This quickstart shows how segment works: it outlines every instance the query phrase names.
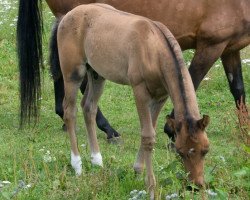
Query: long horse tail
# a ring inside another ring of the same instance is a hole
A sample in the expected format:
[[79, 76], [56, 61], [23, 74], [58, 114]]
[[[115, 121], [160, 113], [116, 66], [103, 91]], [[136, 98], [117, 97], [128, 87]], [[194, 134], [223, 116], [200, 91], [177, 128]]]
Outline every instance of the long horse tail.
[[41, 0], [19, 0], [19, 7], [17, 27], [17, 47], [18, 61], [20, 76], [20, 97], [21, 101], [20, 116], [20, 124], [21, 126], [27, 122], [30, 123], [32, 117], [34, 118], [36, 123], [39, 115], [40, 102], [39, 104], [41, 92], [40, 68], [43, 68], [42, 40], [42, 32], [43, 28], [41, 6]]

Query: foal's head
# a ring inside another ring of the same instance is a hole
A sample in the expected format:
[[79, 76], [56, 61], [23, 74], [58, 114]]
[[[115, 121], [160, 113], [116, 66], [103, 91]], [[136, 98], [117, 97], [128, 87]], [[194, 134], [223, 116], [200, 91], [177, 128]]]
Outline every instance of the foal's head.
[[197, 185], [200, 186], [204, 185], [204, 178], [203, 174], [204, 168], [204, 159], [209, 149], [209, 141], [206, 134], [205, 129], [209, 122], [209, 117], [204, 114], [203, 118], [197, 121], [191, 120], [185, 120], [178, 122], [172, 118], [168, 118], [167, 121], [168, 125], [172, 127], [176, 131], [176, 136], [175, 147], [177, 152], [181, 157], [183, 161], [186, 171], [189, 172], [189, 179]]

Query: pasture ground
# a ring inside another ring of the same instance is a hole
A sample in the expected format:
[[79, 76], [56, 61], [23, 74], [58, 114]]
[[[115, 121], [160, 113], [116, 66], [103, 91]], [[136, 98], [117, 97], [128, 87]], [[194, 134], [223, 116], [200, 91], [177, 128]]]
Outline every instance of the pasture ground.
[[[62, 122], [54, 112], [54, 104], [53, 83], [49, 73], [47, 62], [48, 52], [48, 40], [52, 23], [54, 18], [44, 3], [45, 35], [44, 40], [45, 62], [46, 67], [43, 80], [43, 87], [41, 103], [41, 114], [39, 123], [34, 127], [28, 127], [19, 131], [19, 111], [18, 74], [16, 54], [16, 43], [15, 38], [18, 1], [9, 0], [0, 0], [0, 199], [82, 199], [111, 200], [115, 199], [126, 200], [135, 196], [137, 192], [145, 189], [144, 177], [135, 177], [132, 167], [139, 143], [139, 124], [131, 89], [126, 86], [122, 86], [107, 82], [100, 104], [101, 108], [113, 126], [122, 134], [123, 144], [117, 145], [108, 144], [105, 135], [98, 130], [98, 137], [104, 161], [104, 168], [100, 169], [91, 166], [89, 152], [83, 118], [79, 108], [78, 112], [77, 131], [83, 164], [83, 175], [76, 178], [70, 164], [70, 150], [68, 137], [61, 129]], [[165, 105], [158, 120], [157, 137], [153, 158], [155, 175], [157, 180], [157, 194], [159, 199], [174, 198], [174, 192], [178, 195], [175, 199], [249, 199], [250, 193], [250, 157], [249, 147], [245, 146], [241, 138], [236, 116], [233, 98], [228, 88], [228, 84], [220, 61], [218, 61], [208, 74], [197, 92], [199, 106], [202, 114], [208, 114], [212, 119], [207, 131], [211, 144], [210, 151], [206, 158], [205, 177], [209, 188], [196, 193], [185, 189], [188, 184], [185, 180], [186, 175], [179, 161], [179, 157], [167, 149], [168, 140], [163, 130], [166, 114], [170, 113], [172, 107], [170, 101]], [[246, 48], [242, 53], [244, 79], [248, 105], [250, 101], [250, 49]], [[193, 55], [192, 51], [188, 51], [184, 55], [188, 63]], [[141, 196], [133, 199], [147, 199], [142, 193]]]

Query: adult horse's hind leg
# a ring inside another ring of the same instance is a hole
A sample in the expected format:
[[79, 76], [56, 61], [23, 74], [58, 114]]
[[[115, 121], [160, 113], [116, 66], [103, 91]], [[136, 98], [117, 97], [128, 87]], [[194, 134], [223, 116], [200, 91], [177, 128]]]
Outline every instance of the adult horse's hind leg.
[[70, 80], [64, 80], [65, 90], [65, 95], [63, 103], [64, 113], [64, 121], [67, 127], [67, 130], [69, 134], [71, 146], [71, 164], [75, 171], [77, 175], [80, 175], [82, 171], [82, 164], [77, 144], [77, 140], [75, 132], [76, 120], [76, 110], [77, 110], [76, 106], [77, 92], [80, 86], [81, 82], [82, 81], [76, 81], [68, 79]]
[[86, 90], [86, 93], [82, 100], [81, 104], [83, 111], [86, 126], [88, 135], [89, 145], [90, 143], [91, 155], [91, 160], [92, 164], [98, 165], [101, 166], [103, 165], [102, 161], [102, 157], [100, 151], [97, 139], [96, 132], [95, 120], [97, 112], [97, 104], [100, 97], [102, 93], [105, 80], [90, 68], [87, 70], [88, 78], [88, 86]]

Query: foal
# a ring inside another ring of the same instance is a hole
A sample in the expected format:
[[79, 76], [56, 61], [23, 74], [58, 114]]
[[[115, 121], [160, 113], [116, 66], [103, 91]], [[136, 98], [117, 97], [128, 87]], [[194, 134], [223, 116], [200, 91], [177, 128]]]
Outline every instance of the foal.
[[102, 166], [102, 158], [97, 141], [95, 125], [95, 119], [98, 101], [102, 93], [105, 79], [121, 84], [131, 85], [133, 91], [141, 126], [141, 142], [134, 168], [136, 172], [142, 173], [145, 161], [147, 173], [147, 185], [149, 189], [151, 199], [154, 198], [155, 179], [152, 166], [152, 151], [155, 141], [155, 132], [157, 117], [169, 94], [174, 105], [175, 119], [169, 119], [169, 123], [177, 132], [175, 147], [183, 159], [185, 168], [189, 173], [190, 179], [195, 183], [201, 186], [204, 182], [203, 175], [204, 157], [209, 148], [209, 144], [205, 129], [209, 120], [207, 115], [201, 119], [191, 78], [184, 64], [180, 48], [173, 36], [165, 26], [158, 22], [154, 22], [146, 18], [123, 12], [104, 4], [90, 4], [80, 6], [69, 12], [61, 21], [58, 28], [58, 45], [61, 68], [64, 80], [65, 94], [63, 105], [64, 109], [64, 120], [69, 132], [71, 145], [71, 163], [77, 174], [81, 174], [81, 159], [79, 154], [75, 132], [76, 114], [76, 95], [86, 72], [89, 82], [86, 94], [81, 103], [87, 129], [91, 152], [91, 163]]

